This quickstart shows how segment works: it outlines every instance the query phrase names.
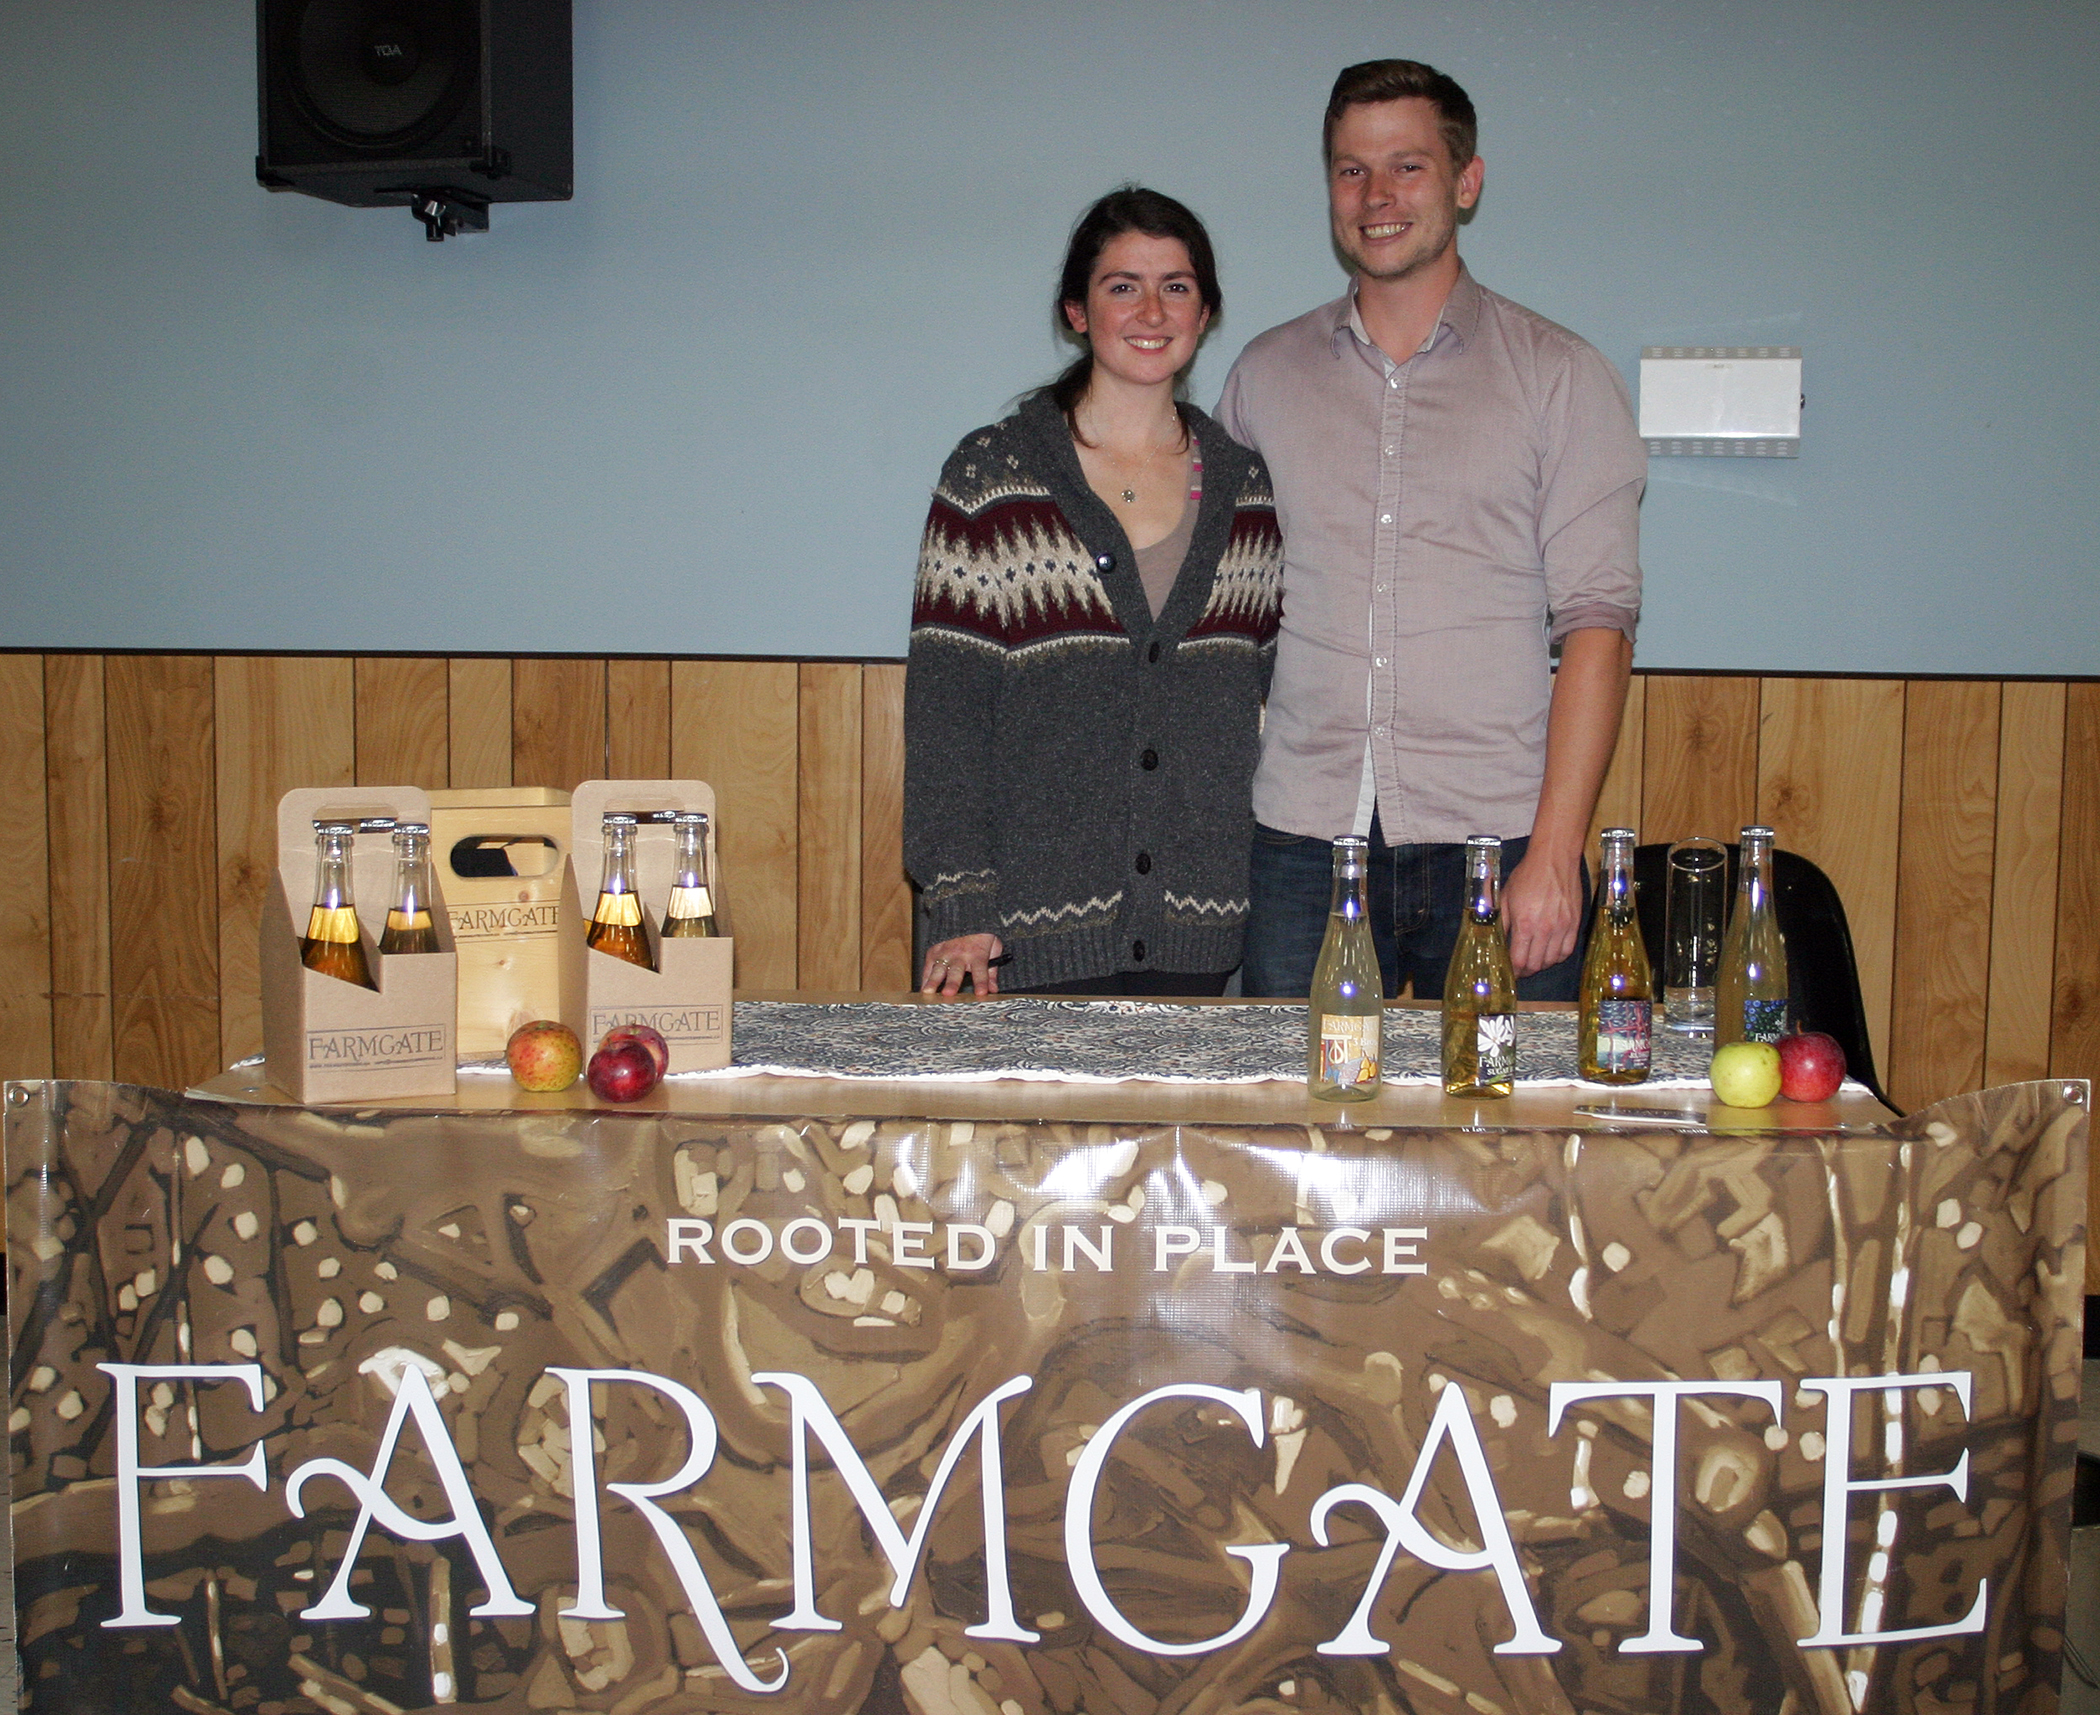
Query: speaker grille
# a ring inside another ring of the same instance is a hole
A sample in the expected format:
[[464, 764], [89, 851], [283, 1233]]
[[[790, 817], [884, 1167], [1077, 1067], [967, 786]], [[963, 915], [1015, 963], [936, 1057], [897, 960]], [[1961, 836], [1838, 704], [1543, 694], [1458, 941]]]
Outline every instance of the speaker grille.
[[405, 154], [453, 124], [476, 79], [480, 50], [477, 9], [471, 0], [303, 0], [290, 33], [290, 85], [297, 104], [314, 128], [343, 146], [378, 153]]

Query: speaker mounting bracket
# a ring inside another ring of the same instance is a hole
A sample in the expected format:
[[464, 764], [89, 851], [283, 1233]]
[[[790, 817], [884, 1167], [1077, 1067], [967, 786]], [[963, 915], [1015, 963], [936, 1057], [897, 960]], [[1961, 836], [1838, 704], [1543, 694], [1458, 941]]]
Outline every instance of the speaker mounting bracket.
[[489, 231], [489, 206], [488, 201], [471, 197], [450, 189], [417, 189], [412, 194], [411, 213], [424, 226], [426, 238], [431, 242], [441, 242], [444, 238], [470, 232], [483, 233]]

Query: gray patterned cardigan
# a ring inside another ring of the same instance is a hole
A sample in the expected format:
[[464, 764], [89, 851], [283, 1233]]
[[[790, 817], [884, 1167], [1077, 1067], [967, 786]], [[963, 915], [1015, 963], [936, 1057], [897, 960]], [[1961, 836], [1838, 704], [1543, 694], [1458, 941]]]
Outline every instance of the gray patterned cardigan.
[[1238, 965], [1247, 909], [1251, 782], [1279, 617], [1283, 549], [1265, 466], [1199, 411], [1185, 409], [1204, 460], [1202, 499], [1189, 551], [1160, 618], [1154, 621], [1124, 529], [1087, 485], [1064, 420], [1046, 394], [1032, 395], [1012, 417], [968, 435], [945, 465], [927, 523], [917, 577], [906, 691], [905, 860], [929, 910], [929, 940], [996, 932], [1014, 958], [1000, 985], [1012, 991], [1128, 970], [1219, 972]]

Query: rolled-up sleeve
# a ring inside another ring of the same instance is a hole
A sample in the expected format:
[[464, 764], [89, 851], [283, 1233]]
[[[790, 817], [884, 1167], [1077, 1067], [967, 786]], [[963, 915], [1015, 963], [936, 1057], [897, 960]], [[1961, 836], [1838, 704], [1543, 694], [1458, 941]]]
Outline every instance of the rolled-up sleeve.
[[1633, 641], [1639, 619], [1642, 577], [1638, 557], [1638, 509], [1645, 482], [1646, 458], [1622, 378], [1594, 349], [1583, 345], [1573, 350], [1547, 401], [1539, 515], [1540, 555], [1545, 571], [1551, 640], [1557, 643], [1580, 628], [1617, 629]]

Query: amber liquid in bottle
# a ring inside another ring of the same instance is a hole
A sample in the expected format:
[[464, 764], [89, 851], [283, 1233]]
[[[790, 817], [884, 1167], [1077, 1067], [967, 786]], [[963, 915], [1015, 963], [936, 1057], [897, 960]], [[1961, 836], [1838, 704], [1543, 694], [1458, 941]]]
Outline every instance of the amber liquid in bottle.
[[603, 878], [586, 939], [589, 948], [647, 969], [654, 967], [635, 883], [634, 862], [635, 816], [614, 812], [603, 819], [605, 849]]
[[676, 842], [671, 893], [660, 928], [664, 938], [704, 938], [718, 935], [706, 851], [709, 820], [704, 812], [686, 812], [673, 819]]
[[397, 867], [395, 893], [378, 946], [384, 955], [428, 954], [441, 951], [430, 910], [433, 893], [429, 857], [429, 833], [427, 825], [410, 823], [398, 825], [393, 837]]
[[1315, 1098], [1340, 1101], [1366, 1100], [1380, 1089], [1383, 1004], [1382, 977], [1367, 915], [1366, 876], [1368, 840], [1353, 836], [1335, 841], [1330, 914], [1312, 985], [1308, 1011], [1308, 1088]]
[[1507, 1097], [1513, 1093], [1515, 1073], [1515, 978], [1499, 913], [1500, 839], [1477, 835], [1467, 841], [1468, 903], [1447, 973], [1443, 1011], [1442, 1066], [1445, 1093], [1461, 1097]]
[[1603, 831], [1599, 892], [1582, 973], [1578, 1013], [1578, 1067], [1583, 1080], [1611, 1085], [1630, 1085], [1645, 1081], [1651, 1073], [1653, 998], [1651, 969], [1640, 931], [1633, 889], [1633, 829], [1616, 828]]
[[374, 989], [353, 898], [350, 858], [356, 829], [352, 823], [325, 823], [316, 826], [317, 867], [314, 900], [301, 950], [302, 962], [312, 971]]

